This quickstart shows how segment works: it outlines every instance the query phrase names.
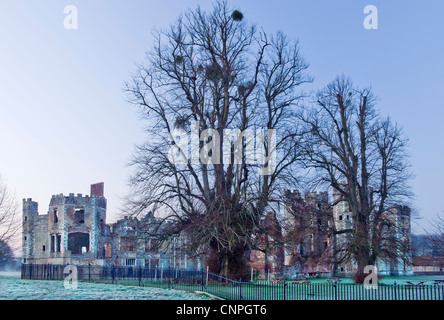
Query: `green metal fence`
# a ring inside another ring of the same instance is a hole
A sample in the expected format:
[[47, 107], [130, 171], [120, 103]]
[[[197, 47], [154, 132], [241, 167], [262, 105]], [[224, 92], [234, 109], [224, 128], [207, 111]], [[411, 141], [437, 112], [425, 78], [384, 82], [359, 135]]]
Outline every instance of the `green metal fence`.
[[[307, 280], [303, 281], [282, 281], [278, 282], [262, 281], [249, 281], [235, 280], [203, 270], [173, 269], [166, 269], [160, 268], [150, 269], [139, 267], [107, 267], [87, 265], [76, 266], [77, 280], [104, 283], [130, 285], [205, 292], [229, 300], [444, 300], [444, 284], [426, 285], [422, 284], [414, 285], [380, 284], [375, 287], [358, 284], [350, 284], [333, 281], [327, 283], [311, 282]], [[67, 265], [45, 265], [22, 264], [21, 275], [22, 279], [48, 280], [63, 280], [69, 274], [65, 272]]]

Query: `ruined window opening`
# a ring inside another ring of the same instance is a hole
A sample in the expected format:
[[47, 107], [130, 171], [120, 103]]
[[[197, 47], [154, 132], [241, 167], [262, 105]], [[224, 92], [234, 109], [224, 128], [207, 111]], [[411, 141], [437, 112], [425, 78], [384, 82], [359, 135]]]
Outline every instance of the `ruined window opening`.
[[27, 216], [25, 216], [24, 219], [25, 223], [27, 220]]
[[59, 252], [61, 251], [61, 236], [62, 235], [58, 234], [56, 236], [57, 244], [56, 242], [57, 246], [56, 248], [58, 253]]
[[104, 257], [107, 258], [112, 258], [112, 244], [108, 243], [105, 243], [103, 249], [104, 247]]
[[89, 252], [89, 233], [77, 232], [73, 232], [75, 233], [70, 233], [68, 236], [68, 250], [70, 250], [72, 254], [75, 254], [80, 255], [84, 253]]
[[83, 224], [84, 222], [85, 215], [84, 214], [84, 210], [83, 208], [81, 209], [76, 209], [74, 213], [74, 222], [76, 223]]
[[51, 252], [55, 252], [55, 239], [54, 235], [51, 235], [50, 238], [51, 243], [50, 246], [51, 246], [50, 250]]
[[24, 240], [26, 241], [27, 240], [27, 236], [24, 236]]
[[123, 251], [135, 251], [136, 242], [135, 238], [129, 237], [122, 237], [121, 240], [120, 250]]
[[42, 251], [46, 251], [46, 246], [44, 244], [42, 247]]
[[105, 234], [104, 221], [103, 219], [100, 219], [99, 224], [100, 229], [100, 233], [103, 235]]
[[348, 214], [346, 217], [346, 220], [350, 220], [350, 216]]
[[56, 207], [53, 212], [54, 223], [58, 223], [58, 210]]
[[401, 224], [403, 229], [409, 229], [409, 222], [408, 218], [404, 217], [402, 217], [401, 220]]
[[147, 245], [146, 243], [145, 251], [147, 252], [158, 253], [160, 245], [160, 242], [155, 239], [149, 239]]
[[339, 217], [339, 220], [343, 220], [343, 216], [341, 214]]

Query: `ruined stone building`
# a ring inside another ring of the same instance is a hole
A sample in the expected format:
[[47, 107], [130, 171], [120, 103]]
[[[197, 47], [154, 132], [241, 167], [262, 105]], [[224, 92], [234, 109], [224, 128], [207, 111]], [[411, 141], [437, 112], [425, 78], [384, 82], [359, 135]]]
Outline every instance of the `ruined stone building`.
[[[205, 258], [185, 251], [187, 239], [184, 235], [171, 236], [167, 241], [160, 241], [156, 234], [161, 234], [160, 222], [152, 212], [138, 218], [128, 215], [112, 224], [106, 224], [107, 201], [104, 195], [104, 183], [92, 184], [90, 195], [52, 195], [46, 215], [38, 213], [38, 203], [29, 199], [23, 199], [23, 226], [22, 252], [24, 264], [69, 264], [80, 265], [89, 264], [99, 266], [137, 266], [151, 268], [181, 268], [190, 269], [201, 268]], [[352, 276], [356, 271], [356, 265], [353, 260], [340, 261], [336, 255], [336, 249], [349, 241], [350, 233], [332, 233], [333, 227], [337, 231], [351, 229], [354, 220], [345, 201], [339, 201], [333, 206], [327, 192], [306, 193], [302, 196], [298, 191], [285, 191], [283, 199], [283, 217], [278, 217], [274, 211], [269, 211], [260, 222], [258, 234], [255, 239], [256, 248], [250, 252], [250, 264], [262, 277], [269, 273], [278, 276], [290, 278], [299, 276], [332, 275]], [[397, 253], [394, 257], [377, 261], [378, 273], [383, 274], [412, 274], [410, 247], [410, 208], [403, 206], [393, 206], [384, 216], [383, 232], [385, 245]]]
[[127, 216], [110, 225], [110, 239], [112, 239], [114, 246], [114, 251], [109, 253], [114, 259], [114, 265], [139, 266], [143, 266], [151, 269], [156, 267], [169, 268], [198, 269], [202, 266], [197, 256], [192, 256], [185, 252], [187, 238], [183, 236], [172, 237], [166, 241], [160, 240], [161, 237], [157, 237], [156, 233], [160, 235], [162, 230], [157, 230], [159, 222], [152, 212], [139, 219]]
[[65, 196], [61, 194], [52, 196], [47, 214], [38, 214], [38, 203], [29, 199], [23, 199], [23, 233], [22, 246], [23, 264], [69, 264], [78, 265], [87, 264], [103, 266], [140, 266], [152, 268], [158, 267], [169, 268], [200, 268], [200, 261], [194, 257], [190, 257], [181, 249], [186, 238], [181, 236], [173, 237], [169, 242], [159, 242], [148, 229], [157, 224], [154, 214], [150, 213], [139, 219], [127, 216], [112, 224], [106, 224], [106, 208], [107, 202], [104, 196], [104, 183], [92, 184], [90, 195], [72, 194]]
[[[281, 229], [276, 227], [276, 216], [269, 214], [264, 218], [262, 224], [274, 225], [262, 237], [262, 250], [253, 251], [251, 257], [251, 265], [254, 269], [259, 271], [261, 277], [265, 276], [267, 272], [274, 273], [273, 277], [282, 277], [289, 278], [311, 276], [352, 276], [356, 273], [357, 267], [353, 259], [342, 259], [337, 252], [341, 248], [345, 248], [352, 234], [343, 230], [352, 229], [353, 223], [353, 217], [345, 201], [338, 201], [337, 195], [333, 194], [335, 205], [330, 201], [328, 192], [308, 192], [302, 196], [299, 191], [284, 191], [283, 203], [284, 207], [283, 218], [280, 222]], [[410, 249], [410, 209], [405, 206], [393, 206], [383, 217], [385, 222], [382, 231], [384, 240], [382, 244], [396, 254], [389, 258], [377, 260], [378, 273], [384, 275], [403, 275], [412, 273]]]
[[287, 273], [292, 274], [296, 274], [300, 273], [310, 275], [331, 273], [331, 234], [330, 229], [332, 220], [331, 209], [327, 192], [315, 193], [317, 192], [305, 193], [304, 197], [297, 191], [286, 191], [284, 194], [284, 208], [285, 250], [285, 268]]
[[253, 250], [250, 256], [250, 263], [252, 268], [257, 271], [259, 278], [278, 278], [282, 277], [291, 278], [300, 275], [314, 275], [331, 273], [331, 241], [329, 229], [332, 216], [327, 192], [317, 193], [307, 193], [303, 196], [297, 191], [284, 191], [284, 210], [283, 219], [279, 220], [274, 212], [269, 212], [262, 220], [259, 227], [262, 234], [258, 236], [257, 249]]
[[259, 236], [255, 240], [257, 249], [250, 252], [250, 264], [253, 269], [260, 272], [262, 277], [263, 277], [269, 273], [274, 274], [278, 274], [283, 272], [284, 258], [284, 253], [283, 236], [282, 228], [274, 212], [270, 211], [261, 221], [259, 226], [260, 232]]
[[[412, 257], [410, 248], [411, 226], [411, 217], [410, 208], [406, 206], [394, 205], [385, 212], [380, 219], [378, 226], [381, 230], [381, 242], [380, 247], [385, 251], [390, 252], [386, 258], [377, 258], [376, 265], [379, 275], [409, 275], [413, 274], [412, 267]], [[346, 201], [341, 201], [333, 207], [333, 220], [335, 224], [336, 231], [351, 229], [353, 225], [353, 217]], [[357, 265], [353, 259], [334, 265], [333, 273], [337, 275], [349, 276], [355, 273], [357, 269]], [[343, 247], [349, 240], [352, 235], [348, 233], [335, 234], [334, 243], [337, 248]], [[340, 199], [338, 195], [333, 192], [333, 198]], [[338, 256], [333, 261], [340, 260]], [[373, 216], [368, 219], [372, 220]]]

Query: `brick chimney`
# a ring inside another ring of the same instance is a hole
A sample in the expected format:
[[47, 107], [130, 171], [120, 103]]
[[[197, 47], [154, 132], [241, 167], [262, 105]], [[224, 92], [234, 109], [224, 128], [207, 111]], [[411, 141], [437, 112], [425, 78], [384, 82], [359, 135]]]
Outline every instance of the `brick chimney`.
[[90, 193], [91, 197], [94, 195], [101, 197], [104, 197], [104, 183], [102, 182], [94, 184], [91, 185], [91, 191]]

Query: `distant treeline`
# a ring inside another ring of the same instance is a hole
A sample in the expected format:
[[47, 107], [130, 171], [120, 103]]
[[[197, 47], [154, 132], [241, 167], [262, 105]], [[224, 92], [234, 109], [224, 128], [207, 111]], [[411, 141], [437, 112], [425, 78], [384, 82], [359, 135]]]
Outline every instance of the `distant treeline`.
[[442, 252], [431, 239], [430, 235], [418, 235], [412, 234], [411, 237], [411, 246], [412, 256], [441, 256]]
[[15, 257], [11, 248], [5, 241], [0, 241], [0, 271], [18, 271], [20, 270], [21, 258], [19, 258]]

